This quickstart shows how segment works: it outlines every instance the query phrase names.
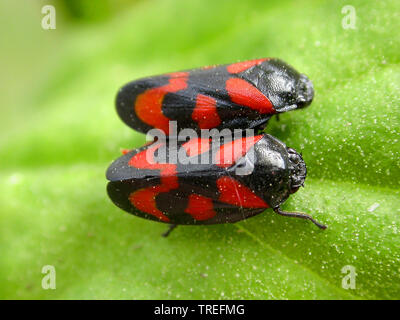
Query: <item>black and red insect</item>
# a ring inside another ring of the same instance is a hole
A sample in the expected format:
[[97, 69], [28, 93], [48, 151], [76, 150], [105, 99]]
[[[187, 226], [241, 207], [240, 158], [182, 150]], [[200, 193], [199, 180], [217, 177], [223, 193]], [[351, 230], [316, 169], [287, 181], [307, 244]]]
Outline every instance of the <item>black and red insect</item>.
[[198, 131], [202, 129], [263, 129], [273, 115], [307, 106], [311, 103], [314, 95], [312, 82], [305, 76], [281, 60], [273, 58], [265, 58], [225, 65], [213, 66], [140, 79], [126, 84], [118, 93], [116, 102], [118, 114], [126, 124], [136, 130], [146, 133], [151, 129], [155, 128], [163, 130], [165, 134], [169, 135], [169, 121], [176, 121], [178, 131], [189, 128]]
[[[143, 218], [173, 225], [192, 225], [232, 223], [254, 216], [270, 208], [280, 215], [296, 217], [310, 220], [322, 229], [326, 227], [315, 221], [309, 214], [282, 211], [280, 207], [285, 200], [302, 186], [306, 177], [306, 166], [301, 155], [267, 133], [253, 136], [241, 137], [215, 146], [213, 139], [195, 138], [177, 145], [173, 151], [166, 141], [157, 141], [127, 153], [112, 163], [107, 172], [108, 183], [108, 193], [113, 202], [123, 210]], [[176, 163], [171, 162], [170, 155], [180, 153]]]

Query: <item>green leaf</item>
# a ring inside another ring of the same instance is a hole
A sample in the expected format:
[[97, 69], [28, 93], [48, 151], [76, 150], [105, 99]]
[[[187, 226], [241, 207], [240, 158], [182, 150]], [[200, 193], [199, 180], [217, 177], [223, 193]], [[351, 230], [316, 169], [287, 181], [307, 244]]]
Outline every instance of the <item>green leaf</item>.
[[[63, 17], [62, 9], [57, 14], [57, 30], [40, 30], [40, 8], [34, 2], [21, 8], [16, 3], [1, 9], [2, 33], [13, 39], [0, 53], [1, 67], [5, 75], [1, 79], [0, 144], [0, 298], [35, 299], [123, 298], [142, 299], [400, 299], [400, 293], [400, 130], [400, 37], [399, 1], [354, 1], [350, 3], [356, 11], [356, 29], [344, 29], [342, 25], [344, 1], [262, 1], [160, 0], [141, 1], [101, 24], [73, 24]], [[116, 208], [107, 197], [105, 171], [109, 163], [118, 156], [120, 148], [134, 148], [144, 144], [144, 136], [131, 130], [120, 121], [114, 109], [114, 99], [118, 88], [128, 81], [144, 76], [208, 65], [257, 58], [267, 56], [280, 57], [311, 78], [317, 92], [311, 107], [283, 115], [279, 122], [272, 120], [266, 130], [303, 154], [308, 167], [307, 184], [285, 203], [284, 209], [308, 212], [329, 227], [323, 232], [307, 221], [278, 216], [269, 210], [253, 218], [234, 224], [199, 227], [180, 227], [167, 239], [160, 237], [166, 226], [129, 215]], [[42, 270], [46, 264], [56, 268], [56, 290], [42, 290]], [[357, 274], [354, 289], [342, 288], [344, 266], [353, 266]]]

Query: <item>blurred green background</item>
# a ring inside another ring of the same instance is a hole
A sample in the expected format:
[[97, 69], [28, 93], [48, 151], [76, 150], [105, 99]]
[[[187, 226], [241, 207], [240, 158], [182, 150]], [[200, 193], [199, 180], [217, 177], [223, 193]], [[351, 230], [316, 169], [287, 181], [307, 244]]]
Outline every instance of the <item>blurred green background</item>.
[[[400, 299], [400, 160], [399, 134], [400, 78], [400, 3], [396, 1], [256, 1], [210, 0], [8, 1], [0, 2], [0, 104], [0, 299], [7, 299], [312, 299]], [[283, 115], [280, 122], [271, 121], [266, 130], [303, 154], [309, 170], [306, 186], [287, 201], [283, 209], [308, 212], [330, 227], [324, 232], [304, 221], [277, 216], [270, 211], [237, 224], [200, 227], [180, 227], [167, 239], [160, 237], [166, 226], [134, 217], [116, 208], [107, 197], [105, 171], [109, 163], [118, 156], [121, 148], [140, 147], [144, 142], [144, 136], [130, 129], [119, 120], [114, 108], [114, 98], [119, 87], [135, 78], [207, 65], [233, 62], [262, 57], [280, 57], [314, 80], [316, 98], [309, 108]], [[49, 3], [56, 8], [56, 30], [43, 30], [41, 7]], [[41, 285], [43, 265], [53, 265], [56, 270], [56, 290], [44, 290]], [[342, 7], [352, 5], [356, 13], [356, 29], [344, 29]], [[353, 266], [357, 274], [354, 289], [344, 289], [342, 267]]]

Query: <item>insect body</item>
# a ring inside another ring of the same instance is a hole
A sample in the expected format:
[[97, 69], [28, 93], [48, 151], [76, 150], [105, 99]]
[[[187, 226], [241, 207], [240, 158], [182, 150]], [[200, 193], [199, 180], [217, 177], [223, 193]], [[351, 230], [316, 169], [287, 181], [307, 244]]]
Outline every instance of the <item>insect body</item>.
[[[171, 147], [165, 142], [158, 141], [129, 152], [112, 163], [107, 172], [109, 196], [116, 205], [126, 211], [143, 218], [175, 225], [187, 225], [231, 223], [252, 217], [271, 207], [278, 214], [308, 219], [321, 228], [326, 228], [304, 213], [285, 212], [280, 209], [281, 204], [304, 183], [306, 175], [306, 166], [300, 154], [284, 145], [281, 141], [267, 134], [255, 135], [257, 136], [241, 137], [217, 146], [209, 139], [195, 138], [180, 144], [171, 152]], [[169, 161], [178, 153], [176, 164]]]
[[160, 129], [169, 134], [169, 121], [177, 121], [177, 130], [189, 128], [197, 130], [216, 128], [220, 130], [225, 128], [232, 129], [263, 129], [272, 115], [308, 106], [312, 101], [314, 94], [312, 82], [303, 74], [299, 73], [281, 60], [265, 58], [225, 65], [214, 66], [141, 79], [129, 83], [120, 90], [116, 99], [117, 111], [124, 122], [134, 129], [145, 133], [154, 128]]

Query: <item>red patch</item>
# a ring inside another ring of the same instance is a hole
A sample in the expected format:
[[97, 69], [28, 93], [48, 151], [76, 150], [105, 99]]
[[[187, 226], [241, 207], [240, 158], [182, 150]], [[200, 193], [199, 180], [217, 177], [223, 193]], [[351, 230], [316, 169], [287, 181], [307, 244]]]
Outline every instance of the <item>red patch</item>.
[[215, 162], [217, 166], [225, 168], [233, 165], [239, 159], [245, 155], [253, 145], [257, 143], [263, 136], [258, 134], [257, 136], [253, 136], [242, 138], [237, 139], [223, 145], [220, 148], [216, 154]]
[[227, 70], [228, 72], [233, 74], [242, 72], [256, 65], [260, 64], [265, 61], [269, 59], [267, 58], [261, 58], [263, 59], [258, 59], [241, 62], [236, 63], [228, 65], [227, 68]]
[[161, 143], [157, 143], [147, 149], [140, 152], [133, 156], [128, 163], [128, 165], [136, 168], [141, 169], [160, 170], [160, 174], [162, 177], [175, 176], [176, 174], [176, 165], [167, 163], [157, 163], [154, 159], [154, 154], [162, 145]]
[[183, 144], [182, 145], [186, 150], [187, 155], [191, 157], [192, 156], [198, 155], [203, 153], [209, 150], [210, 148], [210, 139], [202, 138], [194, 138]]
[[168, 135], [169, 131], [169, 119], [162, 112], [162, 105], [164, 97], [167, 93], [176, 92], [187, 88], [188, 72], [178, 72], [170, 74], [169, 83], [163, 86], [149, 89], [137, 97], [134, 107], [137, 115], [143, 122], [153, 127], [161, 129]]
[[266, 203], [251, 190], [245, 186], [241, 184], [236, 180], [230, 177], [222, 177], [217, 180], [217, 185], [220, 195], [219, 200], [226, 203], [240, 207], [247, 208], [268, 208], [268, 204]]
[[156, 207], [155, 197], [160, 193], [168, 192], [173, 189], [175, 189], [179, 186], [176, 169], [176, 165], [170, 164], [156, 163], [154, 159], [154, 152], [161, 147], [161, 144], [157, 144], [145, 150], [144, 150], [132, 157], [128, 164], [136, 168], [141, 169], [160, 170], [161, 181], [160, 185], [138, 190], [132, 193], [129, 197], [130, 202], [139, 210], [152, 215], [165, 222], [169, 222], [170, 220], [165, 214]]
[[202, 94], [198, 94], [196, 98], [196, 105], [192, 114], [192, 119], [197, 122], [200, 129], [209, 129], [217, 127], [221, 122], [221, 120], [217, 112], [216, 104], [216, 100], [213, 98]]
[[207, 220], [213, 218], [216, 214], [216, 213], [213, 208], [213, 203], [211, 198], [209, 198], [196, 194], [192, 194], [189, 196], [189, 200], [187, 208], [186, 208], [185, 212], [189, 214], [196, 220], [200, 221]]
[[231, 99], [231, 101], [237, 104], [248, 107], [257, 111], [262, 114], [274, 114], [275, 110], [272, 104], [269, 99], [258, 90], [258, 89], [248, 82], [242, 79], [238, 78], [231, 78], [226, 81], [226, 89]]

